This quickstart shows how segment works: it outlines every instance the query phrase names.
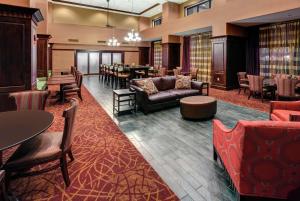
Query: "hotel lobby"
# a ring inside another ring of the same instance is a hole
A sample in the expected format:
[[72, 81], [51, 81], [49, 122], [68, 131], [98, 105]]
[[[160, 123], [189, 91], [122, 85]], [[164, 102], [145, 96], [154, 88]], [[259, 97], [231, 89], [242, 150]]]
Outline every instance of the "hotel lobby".
[[153, 201], [300, 201], [300, 51], [300, 1], [292, 0], [89, 0], [0, 0], [0, 194], [0, 200], [50, 201], [55, 200], [94, 201]]

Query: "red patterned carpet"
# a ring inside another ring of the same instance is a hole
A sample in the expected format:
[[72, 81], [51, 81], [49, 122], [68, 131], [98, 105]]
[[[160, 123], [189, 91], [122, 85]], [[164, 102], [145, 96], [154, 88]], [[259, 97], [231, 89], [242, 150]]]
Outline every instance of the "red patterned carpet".
[[[174, 194], [126, 137], [102, 108], [94, 99], [84, 87], [83, 90], [83, 96], [84, 100], [80, 104], [74, 131], [75, 136], [72, 149], [76, 161], [69, 164], [69, 172], [71, 181], [71, 185], [66, 189], [59, 169], [42, 175], [21, 179], [12, 182], [11, 189], [23, 200], [70, 200], [74, 201], [107, 200], [121, 201], [138, 200], [159, 200], [164, 201], [179, 200]], [[67, 104], [63, 105], [48, 106], [47, 110], [55, 114], [55, 122], [50, 129], [52, 131], [61, 131], [63, 127], [62, 113]]]
[[250, 98], [252, 99], [248, 100], [248, 96], [249, 92], [246, 94], [245, 95], [243, 91], [239, 94], [238, 95], [238, 90], [233, 90], [227, 91], [210, 88], [210, 96], [212, 96], [218, 99], [235, 104], [242, 106], [243, 106], [258, 110], [265, 112], [269, 112], [270, 103], [266, 99], [262, 104], [261, 99]]

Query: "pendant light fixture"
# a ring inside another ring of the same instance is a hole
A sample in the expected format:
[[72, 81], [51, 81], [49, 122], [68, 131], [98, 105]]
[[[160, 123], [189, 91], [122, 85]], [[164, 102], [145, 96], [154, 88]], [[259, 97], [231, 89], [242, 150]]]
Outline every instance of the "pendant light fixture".
[[107, 0], [107, 22], [106, 26], [107, 28], [111, 28], [113, 29], [113, 33], [112, 37], [108, 39], [107, 45], [110, 46], [116, 47], [121, 45], [120, 44], [117, 39], [114, 35], [115, 35], [114, 32], [114, 27], [110, 25], [109, 24], [109, 0]]
[[[124, 37], [124, 40], [128, 42], [138, 42], [142, 40], [141, 37], [140, 37], [138, 32], [134, 32], [136, 31], [133, 29], [129, 32], [128, 32], [127, 36]], [[133, 14], [133, 0], [131, 0], [132, 2], [132, 11], [131, 11]]]

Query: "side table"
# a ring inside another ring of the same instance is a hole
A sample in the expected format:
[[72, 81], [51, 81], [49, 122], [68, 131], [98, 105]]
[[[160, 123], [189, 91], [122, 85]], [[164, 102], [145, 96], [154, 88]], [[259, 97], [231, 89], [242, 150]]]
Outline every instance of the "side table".
[[119, 115], [127, 112], [136, 112], [136, 93], [135, 91], [131, 91], [128, 89], [120, 89], [118, 90], [113, 90], [113, 112], [114, 116], [116, 113], [119, 117]]

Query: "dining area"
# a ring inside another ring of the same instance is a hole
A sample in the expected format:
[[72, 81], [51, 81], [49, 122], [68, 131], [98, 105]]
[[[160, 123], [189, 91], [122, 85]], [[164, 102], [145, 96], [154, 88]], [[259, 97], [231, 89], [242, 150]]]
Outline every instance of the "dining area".
[[259, 98], [263, 103], [265, 99], [274, 100], [300, 100], [300, 77], [295, 75], [281, 74], [273, 74], [269, 77], [262, 76], [258, 75], [249, 75], [245, 72], [238, 72], [237, 75], [239, 86], [238, 93], [244, 92], [244, 94], [248, 93], [248, 99], [253, 98]]

